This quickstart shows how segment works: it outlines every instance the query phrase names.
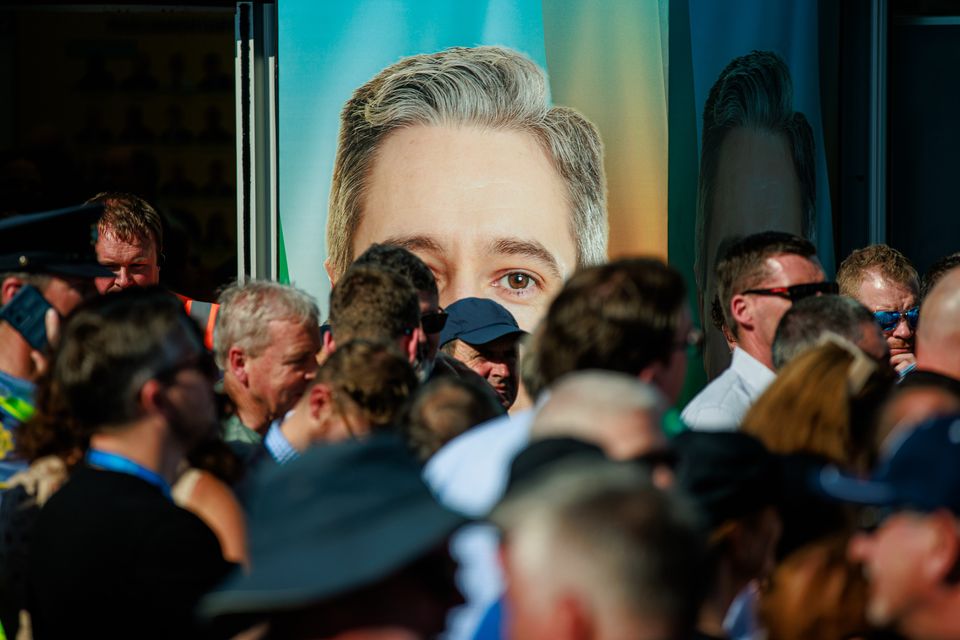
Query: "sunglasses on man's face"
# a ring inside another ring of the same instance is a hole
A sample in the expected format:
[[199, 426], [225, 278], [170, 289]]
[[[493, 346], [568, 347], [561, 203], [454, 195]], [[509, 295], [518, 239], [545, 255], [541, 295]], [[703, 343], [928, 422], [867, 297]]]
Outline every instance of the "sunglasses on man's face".
[[787, 287], [780, 287], [761, 289], [751, 289], [741, 292], [745, 294], [780, 297], [789, 300], [793, 303], [805, 298], [822, 294], [839, 294], [839, 288], [837, 284], [833, 282], [819, 282], [815, 283], [807, 283], [794, 285]]
[[425, 334], [436, 334], [442, 331], [446, 323], [448, 316], [446, 312], [441, 309], [436, 312], [423, 314], [421, 317], [421, 325]]
[[915, 330], [918, 324], [919, 312], [919, 307], [916, 306], [904, 312], [892, 311], [877, 311], [873, 314], [876, 321], [880, 327], [884, 332], [891, 332], [895, 330], [902, 318], [906, 320], [911, 330]]

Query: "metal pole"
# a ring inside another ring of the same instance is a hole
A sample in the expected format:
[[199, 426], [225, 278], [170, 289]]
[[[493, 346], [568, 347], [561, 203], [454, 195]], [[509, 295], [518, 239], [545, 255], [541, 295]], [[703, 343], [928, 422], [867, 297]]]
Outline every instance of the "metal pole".
[[869, 239], [871, 244], [885, 243], [887, 234], [887, 150], [886, 139], [887, 117], [887, 59], [888, 27], [888, 0], [873, 0], [871, 16], [870, 95], [869, 106], [869, 180], [868, 187], [869, 227]]

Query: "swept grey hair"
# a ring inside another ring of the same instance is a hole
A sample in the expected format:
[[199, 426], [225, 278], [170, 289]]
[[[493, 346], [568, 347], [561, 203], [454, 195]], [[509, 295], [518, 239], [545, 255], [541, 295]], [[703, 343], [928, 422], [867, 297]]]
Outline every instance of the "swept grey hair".
[[574, 594], [592, 609], [596, 618], [615, 628], [634, 628], [645, 622], [663, 623], [671, 629], [670, 637], [684, 637], [696, 615], [706, 585], [703, 525], [692, 504], [684, 496], [654, 488], [641, 470], [620, 463], [573, 460], [560, 462], [525, 489], [507, 497], [491, 514], [491, 520], [505, 532], [511, 564], [526, 576], [525, 582], [540, 585], [530, 604], [545, 612], [550, 600], [560, 594]]
[[597, 370], [583, 370], [567, 374], [552, 385], [549, 396], [538, 412], [531, 426], [531, 438], [571, 437], [598, 444], [602, 447], [604, 442], [619, 435], [618, 427], [622, 418], [635, 416], [638, 412], [649, 416], [649, 424], [659, 426], [667, 406], [666, 400], [658, 390], [633, 376], [613, 371]]
[[308, 294], [294, 287], [269, 281], [250, 280], [242, 284], [236, 283], [230, 285], [218, 297], [220, 308], [217, 315], [214, 339], [214, 353], [218, 367], [224, 369], [227, 363], [227, 355], [231, 347], [238, 346], [249, 356], [257, 357], [270, 343], [270, 334], [267, 328], [270, 321], [287, 320], [319, 330], [319, 309], [315, 300]]
[[832, 332], [855, 344], [860, 344], [865, 337], [865, 329], [879, 334], [878, 342], [882, 343], [882, 336], [871, 312], [858, 301], [850, 297], [839, 295], [825, 295], [806, 298], [794, 303], [781, 320], [777, 328], [772, 346], [772, 357], [775, 370], [779, 370], [801, 353], [817, 345], [825, 332]]
[[334, 277], [342, 275], [353, 259], [353, 237], [359, 225], [367, 182], [378, 146], [395, 130], [414, 125], [466, 125], [524, 132], [532, 135], [546, 152], [566, 185], [571, 209], [571, 235], [576, 241], [578, 266], [606, 262], [608, 228], [602, 142], [595, 126], [572, 108], [548, 107], [546, 78], [542, 70], [526, 56], [501, 47], [456, 48], [405, 58], [386, 68], [354, 92], [342, 110], [340, 131], [330, 196], [326, 243]]

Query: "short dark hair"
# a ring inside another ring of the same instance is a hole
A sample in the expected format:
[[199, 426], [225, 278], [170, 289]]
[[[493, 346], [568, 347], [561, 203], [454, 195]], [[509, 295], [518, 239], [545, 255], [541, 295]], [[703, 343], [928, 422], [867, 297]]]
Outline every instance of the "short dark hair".
[[816, 261], [816, 250], [812, 243], [801, 237], [786, 232], [766, 231], [741, 238], [729, 244], [724, 255], [719, 257], [716, 268], [718, 285], [717, 289], [727, 327], [737, 335], [737, 326], [730, 309], [732, 298], [736, 295], [759, 285], [769, 274], [766, 264], [768, 258], [783, 254], [792, 254]]
[[420, 319], [418, 293], [408, 279], [391, 270], [370, 265], [360, 265], [350, 267], [333, 288], [331, 295], [329, 324], [333, 338], [342, 343], [358, 338], [382, 342], [392, 342], [419, 326]]
[[448, 375], [431, 380], [421, 387], [414, 396], [404, 425], [408, 444], [420, 460], [425, 461], [447, 442], [471, 428], [505, 413], [495, 393], [488, 383], [478, 377], [460, 377]]
[[679, 272], [656, 258], [629, 258], [583, 269], [572, 276], [550, 306], [534, 342], [537, 353], [535, 357], [543, 385], [548, 386], [565, 374], [583, 369], [603, 369], [635, 375], [652, 363], [668, 361], [674, 349], [679, 318], [686, 299], [686, 286]]
[[830, 331], [845, 338], [854, 344], [859, 344], [864, 337], [863, 328], [865, 324], [871, 325], [875, 322], [872, 313], [858, 301], [848, 296], [832, 295], [822, 295], [802, 299], [793, 304], [783, 317], [778, 325], [772, 346], [773, 366], [778, 370], [800, 353], [816, 345], [825, 331]]
[[88, 200], [85, 204], [103, 204], [104, 210], [98, 225], [98, 230], [101, 235], [109, 230], [121, 240], [127, 242], [135, 240], [142, 242], [153, 241], [159, 261], [163, 248], [163, 224], [160, 215], [147, 201], [133, 194], [107, 191], [99, 193]]
[[202, 336], [198, 327], [185, 313], [183, 306], [175, 296], [158, 287], [139, 288], [135, 287], [105, 296], [96, 297], [80, 305], [64, 324], [59, 346], [53, 354], [49, 373], [65, 408], [84, 432], [93, 433], [104, 425], [113, 427], [129, 422], [139, 415], [137, 392], [143, 383], [189, 357], [198, 357], [205, 353]]
[[317, 372], [316, 383], [322, 383], [334, 388], [334, 402], [342, 402], [347, 399], [357, 407], [369, 421], [372, 430], [392, 429], [396, 426], [397, 418], [419, 382], [410, 363], [392, 345], [357, 339], [338, 346]]
[[410, 280], [416, 290], [421, 293], [438, 296], [438, 289], [436, 280], [432, 272], [422, 260], [413, 253], [403, 247], [387, 244], [378, 244], [374, 243], [351, 264], [356, 265], [369, 265], [381, 267], [396, 272]]
[[875, 270], [886, 279], [903, 285], [919, 293], [919, 276], [915, 268], [906, 256], [899, 251], [885, 244], [877, 244], [855, 250], [842, 261], [837, 272], [837, 283], [842, 294], [855, 297], [859, 294], [859, 288], [863, 281], [865, 273], [870, 270]]
[[930, 266], [922, 278], [921, 299], [926, 297], [943, 275], [960, 265], [960, 251], [938, 259]]

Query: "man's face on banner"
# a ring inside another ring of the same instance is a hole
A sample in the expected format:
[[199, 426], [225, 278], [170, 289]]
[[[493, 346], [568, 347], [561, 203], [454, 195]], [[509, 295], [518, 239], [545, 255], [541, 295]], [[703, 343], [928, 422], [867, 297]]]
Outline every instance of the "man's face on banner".
[[435, 273], [442, 307], [469, 296], [492, 298], [509, 309], [522, 329], [531, 331], [576, 265], [576, 246], [571, 234], [571, 211], [566, 186], [533, 136], [517, 131], [456, 127], [416, 125], [393, 132], [379, 145], [364, 196], [360, 223], [353, 240], [353, 255], [358, 255], [373, 243], [387, 243], [402, 246], [417, 254]]

